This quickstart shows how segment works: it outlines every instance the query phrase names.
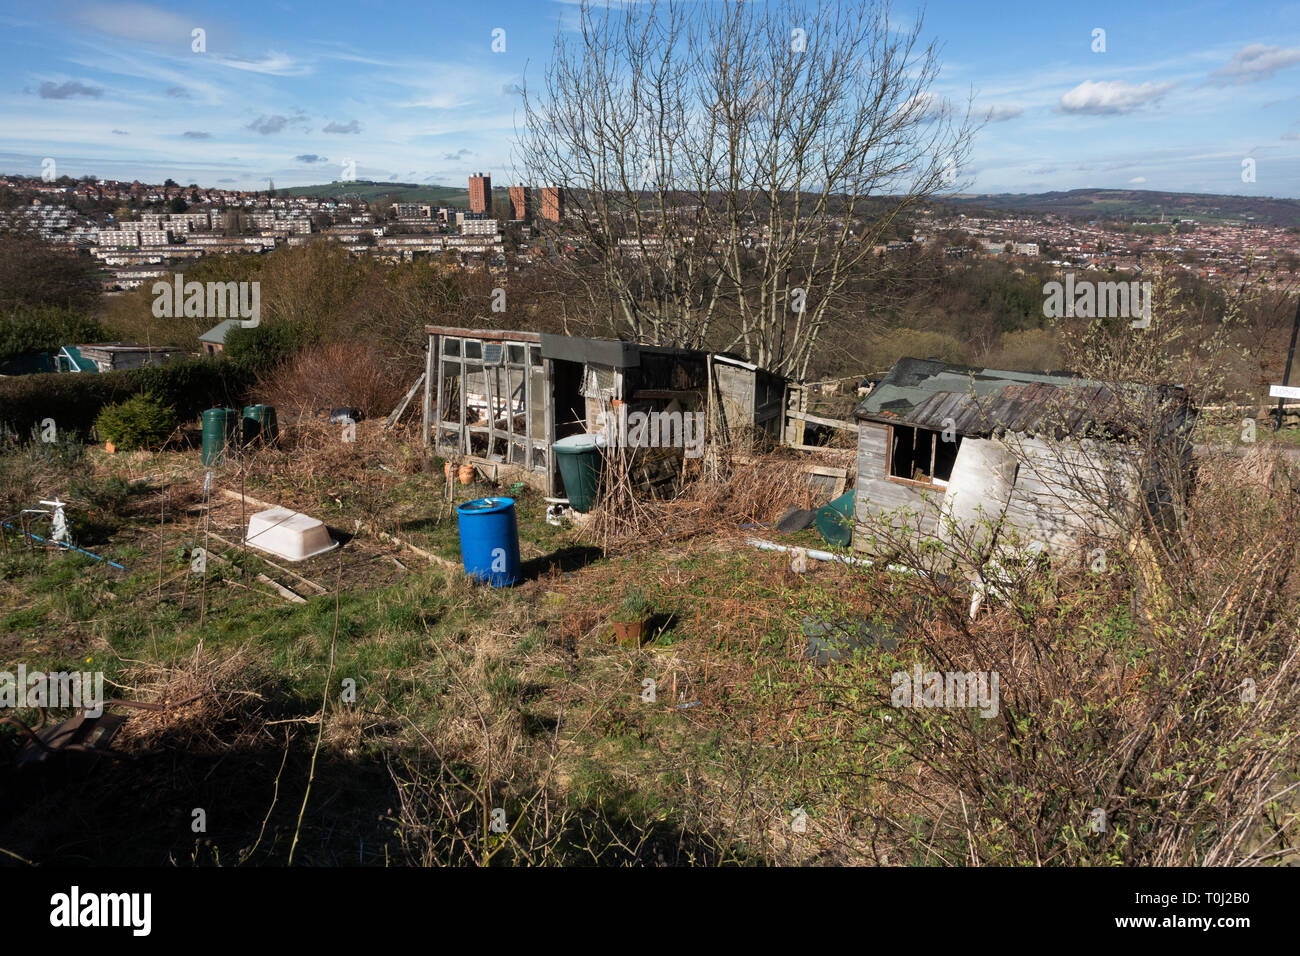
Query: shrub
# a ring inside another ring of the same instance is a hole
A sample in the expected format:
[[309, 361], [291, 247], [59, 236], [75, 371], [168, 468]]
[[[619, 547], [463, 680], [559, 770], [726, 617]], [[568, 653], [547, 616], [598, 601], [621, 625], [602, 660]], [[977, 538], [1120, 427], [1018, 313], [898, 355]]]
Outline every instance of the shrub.
[[393, 366], [393, 359], [376, 347], [353, 343], [330, 343], [309, 346], [282, 365], [263, 373], [259, 381], [259, 398], [285, 411], [306, 414], [333, 407], [350, 406], [359, 408], [368, 419], [385, 415], [397, 405], [416, 376]]
[[30, 352], [54, 350], [61, 346], [101, 340], [106, 337], [103, 328], [94, 320], [73, 309], [46, 306], [24, 308], [0, 317], [0, 361]]
[[885, 333], [871, 343], [867, 350], [869, 366], [874, 370], [888, 369], [901, 358], [936, 358], [944, 362], [954, 364], [965, 364], [967, 358], [965, 348], [956, 338], [945, 333], [904, 328], [898, 328]]
[[309, 337], [303, 327], [290, 323], [271, 325], [261, 324], [253, 328], [239, 327], [229, 330], [225, 345], [225, 351], [228, 359], [260, 369], [269, 369], [289, 359], [308, 342]]
[[46, 418], [54, 419], [60, 435], [68, 433], [88, 434], [103, 406], [122, 401], [139, 392], [151, 392], [164, 404], [171, 406], [182, 421], [191, 420], [208, 407], [240, 406], [255, 379], [255, 371], [243, 364], [223, 360], [195, 359], [160, 366], [100, 374], [71, 373], [26, 375], [0, 380], [0, 435], [6, 428], [20, 436], [28, 436]]
[[164, 404], [151, 393], [143, 392], [134, 395], [124, 401], [109, 405], [100, 412], [95, 423], [97, 432], [106, 440], [127, 451], [160, 446], [175, 430], [177, 423], [175, 411], [172, 407]]

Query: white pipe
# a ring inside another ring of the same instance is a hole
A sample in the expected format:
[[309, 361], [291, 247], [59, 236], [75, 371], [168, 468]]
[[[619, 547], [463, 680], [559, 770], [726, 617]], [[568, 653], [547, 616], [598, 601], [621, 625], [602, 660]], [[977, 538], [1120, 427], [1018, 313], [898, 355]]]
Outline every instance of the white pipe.
[[[865, 558], [857, 558], [814, 549], [792, 547], [748, 536], [747, 543], [763, 550], [791, 553], [795, 551], [803, 551], [807, 556], [817, 560], [869, 566], [874, 566], [876, 562]], [[922, 574], [919, 570], [896, 564], [887, 565], [885, 570], [912, 574]]]
[[[869, 559], [852, 557], [814, 549], [800, 548], [783, 545], [748, 536], [747, 543], [762, 550], [790, 553], [801, 550], [809, 557], [819, 560], [867, 566], [874, 566], [875, 562]], [[997, 593], [991, 588], [986, 589], [981, 581], [976, 580], [969, 615], [974, 620], [987, 592]], [[918, 569], [896, 564], [886, 565], [886, 571], [916, 575], [924, 573]]]

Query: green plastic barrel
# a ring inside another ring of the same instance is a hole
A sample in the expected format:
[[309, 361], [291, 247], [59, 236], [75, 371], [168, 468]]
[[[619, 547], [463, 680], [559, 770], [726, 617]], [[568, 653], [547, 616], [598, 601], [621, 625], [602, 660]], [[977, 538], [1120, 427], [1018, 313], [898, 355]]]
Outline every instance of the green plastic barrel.
[[825, 542], [834, 547], [848, 548], [851, 544], [854, 512], [854, 491], [849, 491], [818, 510], [815, 519], [815, 526]]
[[570, 506], [576, 511], [586, 513], [592, 508], [598, 496], [600, 473], [602, 461], [601, 450], [605, 443], [604, 435], [579, 434], [558, 440], [552, 445]]
[[275, 406], [258, 404], [244, 407], [242, 411], [242, 439], [244, 444], [248, 444], [259, 439], [266, 443], [274, 442], [278, 436], [278, 423]]
[[204, 466], [212, 466], [224, 457], [228, 446], [238, 442], [240, 417], [238, 412], [232, 408], [215, 408], [204, 411], [202, 418], [202, 432], [201, 459]]

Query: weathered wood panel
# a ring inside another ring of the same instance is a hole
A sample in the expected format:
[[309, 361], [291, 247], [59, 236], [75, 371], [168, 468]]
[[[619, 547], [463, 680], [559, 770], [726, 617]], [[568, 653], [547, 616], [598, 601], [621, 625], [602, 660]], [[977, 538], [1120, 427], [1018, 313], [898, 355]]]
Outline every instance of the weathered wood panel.
[[966, 437], [958, 450], [950, 481], [944, 495], [938, 520], [938, 536], [949, 545], [958, 546], [966, 541], [980, 548], [992, 538], [990, 530], [1000, 519], [1011, 496], [1017, 473], [1017, 462], [1013, 453], [1000, 441]]
[[1014, 488], [1006, 510], [1006, 525], [1020, 537], [1022, 547], [1033, 541], [1041, 541], [1050, 556], [1056, 561], [1069, 561], [1079, 556], [1086, 537], [1093, 535], [1105, 537], [1115, 533], [1109, 514], [1133, 499], [1137, 485], [1133, 463], [1126, 461], [1117, 446], [1067, 441], [1049, 443], [1040, 439], [1019, 439], [1011, 443], [1020, 464]]

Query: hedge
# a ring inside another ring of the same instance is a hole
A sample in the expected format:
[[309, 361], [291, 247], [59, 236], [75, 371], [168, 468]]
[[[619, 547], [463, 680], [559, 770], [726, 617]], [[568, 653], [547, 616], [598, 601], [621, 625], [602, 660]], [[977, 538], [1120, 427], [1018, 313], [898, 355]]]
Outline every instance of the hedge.
[[192, 420], [208, 407], [240, 407], [253, 386], [257, 373], [251, 366], [222, 359], [203, 358], [175, 362], [160, 366], [108, 373], [40, 373], [0, 379], [0, 433], [7, 428], [24, 440], [38, 430], [43, 419], [52, 418], [60, 432], [72, 432], [88, 438], [97, 416], [106, 405], [122, 401], [140, 392], [150, 392], [165, 404], [173, 407], [181, 421]]

